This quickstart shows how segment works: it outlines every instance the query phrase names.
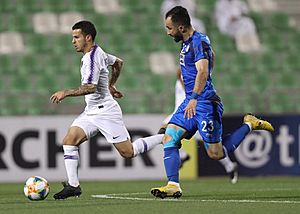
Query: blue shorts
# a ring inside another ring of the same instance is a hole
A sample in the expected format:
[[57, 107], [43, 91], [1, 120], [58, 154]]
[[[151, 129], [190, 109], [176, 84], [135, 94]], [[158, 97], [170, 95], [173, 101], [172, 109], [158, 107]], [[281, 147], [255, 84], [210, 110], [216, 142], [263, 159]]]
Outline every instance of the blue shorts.
[[210, 100], [198, 100], [196, 108], [196, 115], [190, 119], [184, 118], [184, 110], [190, 100], [185, 99], [181, 105], [179, 106], [177, 110], [173, 115], [169, 123], [170, 124], [174, 124], [183, 128], [188, 131], [188, 136], [193, 136], [198, 130], [205, 143], [218, 143], [222, 141], [222, 125], [223, 105], [218, 96], [216, 95]]

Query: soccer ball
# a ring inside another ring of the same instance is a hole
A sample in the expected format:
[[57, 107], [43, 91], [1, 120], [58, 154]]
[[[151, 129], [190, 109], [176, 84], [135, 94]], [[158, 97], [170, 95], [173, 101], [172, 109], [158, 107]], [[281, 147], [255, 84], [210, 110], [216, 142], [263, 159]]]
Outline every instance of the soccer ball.
[[27, 198], [34, 201], [40, 200], [44, 200], [48, 195], [50, 190], [49, 185], [46, 179], [43, 178], [38, 176], [33, 176], [29, 178], [28, 178], [24, 186], [24, 193]]

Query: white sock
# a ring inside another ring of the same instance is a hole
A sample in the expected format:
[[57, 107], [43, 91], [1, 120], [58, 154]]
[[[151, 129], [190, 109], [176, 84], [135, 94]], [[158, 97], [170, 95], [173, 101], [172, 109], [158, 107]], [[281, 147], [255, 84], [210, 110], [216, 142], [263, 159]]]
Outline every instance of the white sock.
[[228, 156], [223, 157], [225, 158], [219, 160], [219, 161], [224, 167], [227, 173], [231, 172], [234, 168], [234, 164], [233, 163]]
[[195, 140], [198, 141], [203, 141], [203, 139], [199, 132], [197, 131], [194, 136]]
[[249, 122], [245, 122], [245, 124], [249, 126], [250, 130], [251, 132], [252, 130], [252, 124]]
[[179, 155], [181, 160], [185, 159], [188, 155], [187, 152], [182, 149], [179, 150]]
[[176, 182], [172, 181], [168, 181], [168, 184], [171, 184], [176, 186], [180, 188], [180, 184]]
[[78, 167], [79, 157], [78, 148], [77, 146], [63, 145], [64, 154], [64, 158], [65, 166], [68, 178], [68, 182], [70, 186], [76, 187], [79, 185], [78, 172]]
[[134, 152], [134, 157], [138, 155], [139, 154], [149, 151], [157, 145], [162, 143], [162, 139], [164, 135], [165, 134], [156, 134], [158, 135], [149, 136], [151, 137], [140, 138], [136, 140], [132, 143]]

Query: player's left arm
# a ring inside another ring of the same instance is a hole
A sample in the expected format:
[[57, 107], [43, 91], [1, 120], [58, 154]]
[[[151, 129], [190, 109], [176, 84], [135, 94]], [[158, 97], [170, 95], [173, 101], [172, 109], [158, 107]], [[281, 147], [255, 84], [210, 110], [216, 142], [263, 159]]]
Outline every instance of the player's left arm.
[[50, 100], [54, 103], [60, 103], [65, 97], [72, 96], [81, 96], [93, 93], [96, 91], [96, 85], [94, 84], [84, 84], [74, 89], [69, 89], [58, 91], [51, 95]]
[[113, 65], [111, 65], [112, 71], [111, 76], [109, 82], [109, 88], [110, 92], [115, 98], [119, 98], [123, 97], [123, 94], [119, 91], [117, 89], [115, 85], [117, 81], [123, 66], [123, 60], [117, 57]]
[[185, 118], [187, 115], [188, 119], [189, 119], [193, 117], [196, 113], [197, 97], [200, 96], [200, 95], [204, 88], [205, 87], [209, 72], [208, 71], [208, 63], [209, 63], [207, 59], [199, 59], [195, 64], [197, 71], [197, 73], [193, 90], [193, 93], [191, 98], [188, 104], [185, 109], [184, 116]]

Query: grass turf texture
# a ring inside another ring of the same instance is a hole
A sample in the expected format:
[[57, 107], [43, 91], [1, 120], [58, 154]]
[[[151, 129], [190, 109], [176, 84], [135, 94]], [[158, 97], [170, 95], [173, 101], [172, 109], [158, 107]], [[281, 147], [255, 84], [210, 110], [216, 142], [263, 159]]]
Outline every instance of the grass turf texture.
[[44, 214], [51, 213], [61, 214], [68, 213], [110, 213], [114, 214], [145, 213], [226, 213], [234, 214], [259, 213], [267, 214], [282, 213], [300, 213], [300, 177], [267, 177], [241, 178], [237, 184], [233, 185], [228, 182], [227, 178], [222, 177], [220, 178], [202, 178], [198, 180], [188, 181], [182, 181], [181, 186], [183, 190], [183, 196], [179, 199], [157, 199], [150, 195], [150, 189], [165, 184], [165, 182], [159, 181], [124, 181], [102, 182], [81, 182], [83, 193], [80, 198], [70, 198], [65, 200], [57, 201], [53, 200], [53, 195], [63, 187], [58, 183], [50, 183], [50, 193], [44, 201], [31, 201], [26, 198], [23, 193], [23, 184], [0, 184], [0, 213], [19, 213], [23, 214], [30, 213], [40, 213]]

